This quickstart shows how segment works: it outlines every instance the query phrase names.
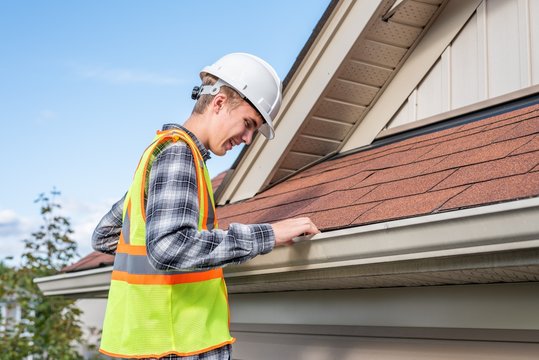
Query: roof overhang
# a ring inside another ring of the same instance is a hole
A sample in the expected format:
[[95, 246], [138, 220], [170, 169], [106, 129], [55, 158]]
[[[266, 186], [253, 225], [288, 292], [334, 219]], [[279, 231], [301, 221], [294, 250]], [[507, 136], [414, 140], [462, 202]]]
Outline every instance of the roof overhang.
[[107, 297], [111, 279], [112, 270], [112, 266], [108, 266], [99, 268], [70, 273], [64, 273], [56, 275], [34, 279], [34, 283], [36, 283], [41, 291], [46, 296], [52, 296], [59, 295], [80, 298], [103, 298]]
[[[223, 183], [216, 200], [221, 205], [250, 198], [266, 186], [281, 180], [310, 165], [336, 153], [343, 147], [404, 63], [438, 16], [443, 12], [448, 0], [430, 0], [426, 1], [364, 0], [350, 1], [342, 0], [330, 5], [331, 13], [324, 16], [325, 21], [315, 39], [308, 43], [308, 51], [304, 51], [300, 63], [295, 65], [284, 92], [282, 109], [275, 122], [276, 138], [269, 142], [259, 135], [245, 151]], [[469, 15], [468, 6], [462, 2], [453, 2], [452, 7]], [[445, 18], [453, 17], [456, 13], [453, 8]], [[382, 118], [380, 127], [386, 125]]]
[[[392, 221], [319, 234], [310, 240], [298, 243], [293, 246], [276, 248], [269, 254], [258, 257], [242, 265], [228, 266], [225, 270], [229, 292], [234, 293], [312, 289], [331, 289], [460, 284], [506, 282], [539, 281], [539, 197], [438, 214]], [[108, 267], [41, 278], [34, 280], [45, 295], [63, 295], [81, 298], [90, 297], [107, 297], [112, 267]]]

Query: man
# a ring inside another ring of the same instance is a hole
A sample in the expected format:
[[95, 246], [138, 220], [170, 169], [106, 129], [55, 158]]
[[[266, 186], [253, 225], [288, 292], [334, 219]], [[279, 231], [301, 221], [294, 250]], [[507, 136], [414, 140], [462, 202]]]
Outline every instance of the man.
[[92, 243], [95, 250], [116, 255], [104, 324], [100, 351], [109, 356], [120, 358], [229, 359], [234, 338], [230, 337], [228, 303], [222, 268], [226, 264], [244, 262], [260, 254], [268, 253], [276, 246], [292, 243], [292, 239], [303, 234], [315, 234], [319, 231], [309, 218], [290, 219], [272, 224], [231, 224], [226, 231], [218, 229], [212, 190], [205, 164], [210, 151], [219, 156], [243, 142], [249, 145], [257, 129], [270, 140], [274, 137], [273, 123], [281, 104], [281, 83], [273, 68], [261, 59], [250, 54], [234, 53], [225, 56], [201, 71], [202, 86], [193, 88], [192, 98], [197, 100], [191, 115], [182, 126], [166, 124], [142, 155], [129, 191], [102, 219], [94, 232]]

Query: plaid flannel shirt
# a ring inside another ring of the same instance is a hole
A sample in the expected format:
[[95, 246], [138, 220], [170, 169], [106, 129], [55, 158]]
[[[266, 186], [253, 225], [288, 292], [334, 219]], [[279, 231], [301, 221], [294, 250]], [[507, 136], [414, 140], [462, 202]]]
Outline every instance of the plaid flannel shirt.
[[[227, 231], [216, 229], [209, 231], [198, 231], [199, 207], [198, 203], [196, 175], [193, 153], [184, 142], [176, 142], [168, 145], [160, 152], [151, 169], [149, 179], [149, 186], [146, 196], [146, 242], [148, 258], [153, 267], [159, 270], [200, 270], [216, 268], [231, 263], [241, 263], [261, 254], [269, 253], [273, 248], [275, 241], [273, 231], [269, 224], [254, 224], [248, 225], [232, 223]], [[115, 253], [122, 224], [123, 205], [125, 198], [125, 194], [100, 221], [92, 236], [92, 245], [94, 250], [110, 254]], [[183, 357], [172, 355], [164, 359], [193, 359], [218, 360], [230, 358], [230, 344], [197, 356]], [[194, 135], [181, 126], [174, 124], [165, 124], [163, 130], [179, 128], [185, 131], [193, 138], [206, 162], [210, 157], [209, 152]]]

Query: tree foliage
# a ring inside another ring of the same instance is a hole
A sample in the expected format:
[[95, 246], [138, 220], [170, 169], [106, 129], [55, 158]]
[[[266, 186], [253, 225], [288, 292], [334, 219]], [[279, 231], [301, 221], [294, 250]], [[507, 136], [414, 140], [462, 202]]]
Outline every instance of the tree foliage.
[[56, 200], [60, 193], [54, 189], [48, 194], [41, 194], [35, 202], [39, 204], [43, 223], [37, 231], [31, 234], [30, 238], [24, 240], [25, 247], [18, 266], [10, 267], [0, 262], [0, 300], [10, 307], [20, 306], [20, 320], [9, 317], [0, 320], [0, 348], [2, 352], [1, 358], [8, 360], [31, 358], [35, 360], [42, 359], [69, 360], [82, 358], [73, 346], [82, 342], [82, 332], [79, 319], [80, 311], [75, 305], [75, 300], [59, 296], [45, 297], [33, 281], [34, 278], [54, 275], [76, 258], [77, 254], [76, 244], [70, 237], [73, 232], [69, 219], [59, 214], [60, 206]]

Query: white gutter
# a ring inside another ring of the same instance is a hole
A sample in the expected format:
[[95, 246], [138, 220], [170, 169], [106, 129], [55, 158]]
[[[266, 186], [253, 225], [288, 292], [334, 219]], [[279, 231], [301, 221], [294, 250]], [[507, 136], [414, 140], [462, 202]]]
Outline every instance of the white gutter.
[[108, 292], [111, 279], [112, 266], [111, 266], [70, 273], [66, 273], [34, 279], [34, 284], [35, 282], [45, 296], [64, 295], [94, 294], [99, 295]]
[[495, 252], [539, 247], [539, 197], [529, 199], [405, 219], [328, 232], [314, 236], [311, 240], [299, 243], [291, 247], [281, 247], [264, 256], [260, 256], [242, 265], [226, 267], [226, 277], [244, 276], [339, 267], [438, 257]]
[[[229, 281], [230, 288], [236, 278], [247, 278], [251, 276], [288, 273], [300, 270], [317, 270], [373, 264], [393, 263], [399, 261], [481, 254], [527, 249], [539, 248], [539, 197], [468, 209], [362, 226], [319, 234], [308, 241], [304, 241], [288, 247], [280, 247], [266, 255], [258, 257], [244, 264], [226, 267], [225, 276]], [[34, 280], [45, 295], [69, 295], [83, 297], [106, 296], [109, 286], [112, 267], [95, 269], [40, 278]]]

